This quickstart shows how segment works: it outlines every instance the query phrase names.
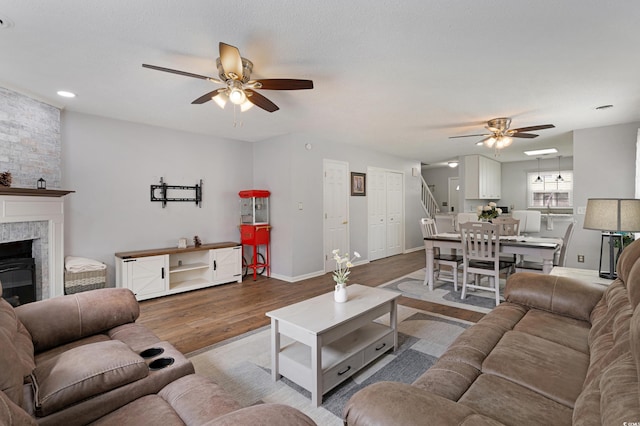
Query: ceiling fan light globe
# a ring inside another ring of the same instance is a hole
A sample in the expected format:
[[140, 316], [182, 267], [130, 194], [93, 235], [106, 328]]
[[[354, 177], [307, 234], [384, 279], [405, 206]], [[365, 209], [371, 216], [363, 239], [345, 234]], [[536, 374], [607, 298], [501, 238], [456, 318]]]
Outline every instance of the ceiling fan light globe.
[[241, 112], [244, 112], [250, 109], [255, 105], [247, 99], [245, 102], [240, 105], [240, 108]]
[[226, 104], [228, 100], [228, 96], [224, 93], [219, 93], [218, 95], [213, 97], [212, 100], [222, 109], [224, 109]]
[[489, 147], [487, 148], [492, 148], [497, 141], [498, 140], [494, 137], [490, 137], [484, 141], [485, 146]]
[[229, 94], [229, 99], [233, 104], [238, 105], [242, 105], [246, 100], [246, 95], [243, 90], [236, 88], [231, 89], [231, 90]]
[[502, 140], [503, 147], [507, 147], [511, 145], [513, 141], [514, 140], [510, 137], [506, 137], [506, 136], [501, 138]]

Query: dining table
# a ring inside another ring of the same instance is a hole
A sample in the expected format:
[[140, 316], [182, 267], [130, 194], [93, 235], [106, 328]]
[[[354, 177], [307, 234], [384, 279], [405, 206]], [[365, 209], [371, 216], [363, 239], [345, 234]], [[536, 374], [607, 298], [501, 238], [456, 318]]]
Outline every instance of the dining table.
[[[561, 248], [563, 240], [560, 238], [529, 236], [499, 236], [499, 247], [500, 253], [507, 254], [513, 254], [523, 256], [530, 256], [542, 259], [544, 274], [549, 274], [553, 268], [554, 258]], [[462, 250], [462, 239], [460, 234], [452, 233], [440, 233], [424, 238], [426, 254], [427, 271], [425, 279], [425, 286], [427, 283], [431, 292], [434, 287], [434, 249], [439, 248], [441, 252], [448, 249], [453, 251]]]

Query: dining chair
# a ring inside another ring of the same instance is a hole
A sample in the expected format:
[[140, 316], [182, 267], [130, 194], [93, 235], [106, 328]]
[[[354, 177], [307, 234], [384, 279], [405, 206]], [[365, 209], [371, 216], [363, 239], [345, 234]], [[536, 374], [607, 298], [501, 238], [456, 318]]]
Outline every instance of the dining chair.
[[[575, 222], [573, 221], [569, 223], [569, 224], [562, 239], [563, 240], [561, 248], [558, 255], [554, 260], [553, 266], [565, 266], [566, 260], [566, 255], [569, 243], [572, 237]], [[515, 264], [515, 272], [526, 272], [543, 273], [543, 263], [539, 261], [533, 261], [524, 259]]]
[[492, 218], [492, 223], [499, 226], [500, 230], [500, 236], [515, 236], [519, 235], [520, 220], [510, 217], [498, 217], [493, 219]]
[[[462, 255], [452, 254], [442, 254], [439, 248], [434, 248], [434, 274], [435, 278], [445, 281], [453, 282], [454, 286], [454, 291], [458, 291], [458, 270], [462, 263], [463, 259]], [[421, 230], [424, 238], [430, 237], [438, 233], [436, 223], [434, 219], [426, 218], [422, 218], [420, 221]], [[450, 267], [451, 271], [451, 277], [447, 277], [446, 275], [441, 275], [441, 264]], [[425, 275], [424, 285], [428, 285], [428, 274]], [[425, 246], [425, 256], [426, 254], [426, 244]]]
[[459, 231], [459, 226], [464, 223], [469, 222], [476, 222], [480, 221], [476, 213], [463, 212], [457, 214], [456, 217], [455, 229], [458, 233]]
[[[495, 293], [496, 306], [500, 304], [500, 274], [503, 272], [508, 273], [512, 267], [508, 263], [500, 261], [500, 251], [499, 228], [496, 224], [481, 222], [468, 222], [460, 225], [463, 251], [463, 282], [462, 286], [461, 299], [465, 299], [468, 288], [473, 289], [491, 291]], [[489, 287], [481, 285], [481, 276], [489, 276]], [[473, 284], [469, 284], [469, 274], [474, 274], [474, 279]]]
[[[500, 236], [518, 236], [519, 234], [520, 220], [512, 217], [503, 217], [505, 216], [492, 219], [492, 223], [498, 226], [499, 230]], [[511, 272], [515, 272], [515, 265], [517, 262], [518, 257], [514, 254], [515, 255], [501, 255], [500, 257], [501, 261], [505, 262], [510, 263], [511, 268]]]

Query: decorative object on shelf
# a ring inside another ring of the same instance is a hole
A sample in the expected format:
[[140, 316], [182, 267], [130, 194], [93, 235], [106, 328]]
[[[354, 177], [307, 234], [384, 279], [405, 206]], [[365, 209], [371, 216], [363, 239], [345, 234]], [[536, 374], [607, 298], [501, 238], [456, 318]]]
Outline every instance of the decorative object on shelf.
[[9, 187], [11, 186], [12, 181], [12, 177], [11, 172], [8, 171], [0, 173], [0, 186]]
[[351, 196], [366, 196], [366, 174], [364, 173], [351, 172]]
[[496, 218], [502, 214], [502, 209], [496, 207], [496, 202], [491, 202], [484, 206], [477, 206], [477, 214], [479, 219], [488, 220]]
[[178, 248], [186, 248], [187, 246], [187, 238], [179, 238], [178, 243]]
[[[640, 199], [589, 198], [587, 202], [586, 210], [583, 228], [602, 231], [601, 238], [600, 259], [599, 266], [599, 276], [603, 278], [612, 279], [616, 279], [617, 275], [615, 271], [616, 261], [625, 246], [623, 232], [640, 232]], [[609, 272], [603, 272], [603, 251], [606, 238], [608, 239], [609, 249]], [[617, 248], [617, 254], [613, 251]]]
[[[162, 208], [166, 207], [167, 202], [195, 202], [196, 206], [202, 208], [202, 191], [203, 181], [201, 178], [198, 184], [191, 186], [167, 185], [164, 181], [161, 176], [159, 185], [150, 185], [150, 201], [158, 201], [162, 202]], [[195, 191], [194, 197], [169, 197], [168, 194], [169, 190], [180, 191]], [[155, 192], [159, 190], [159, 195]]]
[[202, 244], [202, 243], [199, 236], [195, 235], [193, 239], [195, 248], [196, 247], [200, 247]]
[[360, 254], [354, 251], [354, 257], [350, 259], [348, 253], [342, 256], [340, 254], [338, 249], [334, 249], [332, 252], [334, 260], [336, 261], [336, 268], [333, 275], [333, 280], [336, 282], [334, 294], [335, 302], [342, 303], [347, 301], [347, 293], [346, 284], [348, 280], [348, 276], [350, 273], [350, 269], [353, 265], [353, 259], [360, 258]]
[[46, 181], [41, 177], [37, 182], [37, 189], [46, 189]]

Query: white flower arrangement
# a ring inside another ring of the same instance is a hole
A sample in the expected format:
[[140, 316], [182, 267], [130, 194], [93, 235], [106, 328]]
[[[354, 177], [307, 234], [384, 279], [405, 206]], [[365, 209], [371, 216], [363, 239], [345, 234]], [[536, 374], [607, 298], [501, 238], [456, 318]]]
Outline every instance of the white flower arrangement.
[[497, 206], [495, 202], [491, 202], [484, 206], [481, 205], [477, 206], [477, 214], [479, 219], [492, 219], [497, 217], [502, 214], [502, 209], [495, 207]]
[[334, 249], [332, 252], [334, 260], [336, 261], [336, 268], [334, 273], [333, 278], [337, 285], [345, 285], [348, 280], [348, 276], [350, 273], [350, 269], [353, 265], [353, 260], [361, 257], [358, 252], [354, 251], [354, 257], [350, 259], [348, 253], [347, 253], [342, 256], [340, 254], [339, 249]]

